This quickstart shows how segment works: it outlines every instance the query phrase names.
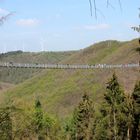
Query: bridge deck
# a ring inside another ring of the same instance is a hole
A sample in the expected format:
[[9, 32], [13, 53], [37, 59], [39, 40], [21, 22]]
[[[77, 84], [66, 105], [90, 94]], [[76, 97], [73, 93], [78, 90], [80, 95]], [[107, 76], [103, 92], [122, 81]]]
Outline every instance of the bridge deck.
[[87, 65], [78, 65], [62, 64], [32, 64], [16, 63], [0, 63], [0, 67], [15, 68], [29, 68], [44, 69], [100, 69], [115, 68], [136, 68], [140, 67], [140, 64], [131, 64], [133, 63], [129, 64], [103, 64]]

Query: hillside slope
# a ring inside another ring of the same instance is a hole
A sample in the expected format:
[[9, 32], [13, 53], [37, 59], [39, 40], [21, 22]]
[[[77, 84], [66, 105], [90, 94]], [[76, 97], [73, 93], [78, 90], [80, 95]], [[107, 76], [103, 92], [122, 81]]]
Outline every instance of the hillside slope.
[[8, 89], [13, 87], [14, 85], [13, 84], [5, 83], [0, 82], [0, 92], [6, 91]]
[[[0, 62], [7, 62], [24, 63], [51, 63], [51, 64], [55, 63], [59, 63], [63, 60], [75, 53], [76, 53], [76, 51], [62, 52], [47, 52], [33, 53], [18, 51], [14, 51], [16, 52], [9, 52], [4, 54], [0, 54]], [[0, 81], [10, 83], [15, 84], [23, 82], [23, 81], [28, 79], [35, 75], [36, 75], [42, 71], [43, 70], [35, 69], [14, 69], [8, 68], [10, 69], [4, 68], [0, 68]]]
[[[130, 94], [132, 90], [136, 81], [136, 80], [140, 79], [140, 75], [138, 71], [139, 68], [129, 68], [127, 69], [114, 69], [80, 70], [47, 70], [17, 86], [2, 95], [1, 94], [0, 102], [4, 104], [6, 103], [17, 105], [22, 108], [30, 108], [34, 103], [35, 98], [39, 98], [43, 104], [44, 110], [50, 112], [48, 113], [53, 113], [62, 117], [65, 117], [73, 111], [73, 109], [77, 104], [81, 98], [82, 94], [86, 92], [92, 96], [93, 100], [97, 106], [102, 102], [103, 95], [105, 91], [105, 86], [108, 80], [111, 76], [114, 71], [117, 75], [126, 92]], [[66, 59], [63, 63], [78, 64], [89, 64], [102, 63], [115, 64], [134, 63], [138, 63], [139, 54], [135, 51], [138, 46], [138, 41], [136, 40], [127, 42], [109, 41], [98, 43], [87, 48], [73, 55]]]

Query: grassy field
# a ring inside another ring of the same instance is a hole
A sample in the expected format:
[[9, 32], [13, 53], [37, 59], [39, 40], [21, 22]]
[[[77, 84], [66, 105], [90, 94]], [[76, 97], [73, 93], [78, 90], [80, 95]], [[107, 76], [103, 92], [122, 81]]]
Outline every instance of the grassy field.
[[[85, 70], [45, 70], [41, 72], [29, 79], [19, 84], [15, 87], [1, 94], [0, 98], [0, 102], [2, 105], [7, 104], [13, 104], [19, 107], [27, 109], [33, 106], [35, 98], [39, 98], [42, 103], [44, 110], [50, 113], [57, 115], [61, 117], [65, 117], [69, 115], [73, 110], [80, 100], [83, 93], [87, 93], [91, 95], [96, 106], [102, 103], [102, 99], [105, 92], [105, 87], [108, 80], [115, 71], [120, 82], [124, 87], [124, 89], [127, 94], [131, 92], [137, 79], [140, 79], [140, 75], [137, 68], [127, 69], [119, 69]], [[62, 59], [61, 63], [78, 64], [93, 64], [98, 63], [113, 64], [136, 63], [138, 63], [139, 54], [135, 51], [138, 46], [138, 41], [136, 40], [127, 42], [107, 41], [101, 42], [84, 49], [65, 58], [65, 61]]]

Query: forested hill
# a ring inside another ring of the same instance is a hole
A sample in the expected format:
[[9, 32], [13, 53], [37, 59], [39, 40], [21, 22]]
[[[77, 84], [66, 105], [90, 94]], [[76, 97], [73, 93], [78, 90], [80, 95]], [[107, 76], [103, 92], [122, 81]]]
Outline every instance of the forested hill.
[[0, 63], [1, 61], [4, 62], [8, 62], [23, 63], [42, 63], [42, 64], [46, 63], [50, 63], [54, 64], [55, 62], [55, 64], [60, 62], [73, 54], [77, 52], [78, 51], [70, 51], [54, 52], [30, 52], [16, 51], [12, 51], [14, 52], [1, 53], [0, 56]]
[[[44, 52], [36, 53], [17, 51], [12, 52], [4, 53], [0, 54], [0, 62], [7, 62], [24, 63], [35, 63], [35, 64], [39, 63], [43, 64], [45, 63], [56, 64], [61, 62], [61, 61], [66, 59], [71, 56], [71, 55], [76, 53], [76, 51], [62, 52]], [[10, 69], [0, 68], [0, 81], [3, 82], [7, 83], [16, 84], [23, 82], [23, 81], [28, 79], [35, 75], [36, 75], [42, 71], [43, 70], [31, 69]]]
[[[45, 70], [42, 72], [38, 73], [30, 79], [18, 85], [4, 94], [0, 99], [2, 103], [6, 103], [6, 101], [12, 100], [14, 104], [22, 108], [27, 108], [33, 106], [35, 97], [39, 97], [43, 105], [44, 110], [49, 112], [54, 113], [62, 117], [64, 117], [70, 114], [81, 98], [82, 94], [86, 92], [92, 95], [93, 101], [97, 103], [97, 104], [102, 102], [103, 97], [105, 90], [106, 84], [111, 75], [115, 72], [118, 77], [119, 81], [123, 87], [126, 93], [131, 93], [137, 80], [140, 79], [139, 75], [138, 68], [129, 68], [125, 69], [105, 69], [99, 70], [101, 69], [93, 70], [63, 70], [59, 69], [51, 70]], [[137, 38], [136, 40], [124, 42], [112, 41], [106, 41], [98, 43], [82, 50], [67, 57], [60, 62], [70, 64], [96, 64], [100, 63], [107, 64], [117, 64], [134, 63], [138, 63], [139, 53], [138, 55], [137, 49], [139, 46]], [[27, 55], [23, 54], [21, 55]], [[18, 75], [17, 78], [18, 80]]]

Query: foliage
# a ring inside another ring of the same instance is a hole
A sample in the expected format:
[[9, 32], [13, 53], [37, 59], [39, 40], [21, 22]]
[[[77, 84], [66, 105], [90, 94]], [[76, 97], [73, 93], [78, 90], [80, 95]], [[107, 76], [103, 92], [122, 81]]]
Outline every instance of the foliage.
[[77, 108], [74, 113], [72, 123], [71, 122], [72, 126], [69, 128], [71, 132], [71, 137], [72, 139], [81, 140], [87, 140], [91, 139], [92, 136], [91, 131], [92, 129], [91, 124], [93, 117], [93, 112], [94, 114], [93, 108], [93, 104], [91, 100], [90, 100], [88, 95], [86, 94], [84, 94], [82, 98], [82, 100], [79, 104]]
[[109, 111], [107, 110], [109, 110], [105, 103], [103, 103], [100, 108], [98, 113], [95, 114], [95, 118], [93, 124], [93, 138], [97, 140], [108, 140], [110, 138], [109, 129], [109, 123], [108, 125], [109, 119], [109, 114], [108, 116]]
[[137, 140], [139, 140], [140, 138], [140, 80], [135, 86], [134, 90], [132, 94], [133, 102], [133, 113], [134, 121], [132, 135], [132, 139], [135, 138]]
[[[140, 25], [138, 26], [132, 27], [133, 30], [139, 33], [140, 33]], [[140, 53], [140, 47], [139, 47], [135, 49], [137, 50], [136, 51]], [[139, 42], [140, 45], [140, 39], [138, 40]], [[139, 14], [139, 19], [140, 17], [140, 12]], [[139, 9], [140, 11], [140, 8]]]
[[[55, 140], [68, 140], [75, 139], [76, 133], [80, 131], [80, 136], [89, 136], [93, 139], [98, 140], [107, 140], [112, 138], [113, 132], [113, 116], [112, 118], [113, 109], [111, 112], [112, 107], [114, 107], [115, 111], [116, 120], [117, 122], [115, 127], [117, 132], [117, 139], [128, 139], [127, 132], [130, 132], [130, 138], [134, 124], [133, 117], [133, 100], [132, 96], [129, 97], [121, 90], [120, 83], [115, 81], [111, 84], [109, 80], [106, 96], [107, 101], [103, 97], [105, 91], [104, 88], [105, 82], [108, 77], [113, 71], [107, 70], [101, 71], [97, 70], [93, 71], [93, 70], [82, 71], [82, 70], [69, 71], [59, 70], [54, 70], [48, 71], [43, 72], [37, 76], [19, 85], [5, 93], [0, 95], [0, 103], [4, 103], [2, 106], [7, 103], [11, 99], [14, 105], [16, 105], [22, 109], [22, 111], [10, 114], [10, 116], [12, 123], [12, 136], [16, 140], [23, 139], [35, 139], [40, 135], [46, 139]], [[134, 62], [137, 58], [136, 51], [131, 56], [131, 51], [134, 50], [134, 46], [137, 46], [137, 40], [133, 40], [135, 41], [124, 43], [111, 42], [113, 44], [109, 46], [107, 41], [100, 43], [83, 50], [77, 54], [72, 56], [66, 63], [69, 62], [73, 63], [76, 61], [78, 64], [83, 62], [88, 63], [98, 63], [96, 62], [104, 63], [108, 62], [109, 63], [119, 63], [124, 59], [128, 61], [132, 58]], [[95, 103], [95, 105], [93, 117], [90, 122], [89, 130], [83, 131], [86, 126], [88, 119], [84, 119], [86, 115], [85, 113], [80, 114], [80, 110], [82, 110], [85, 102], [83, 104], [80, 102], [78, 106], [75, 110], [72, 117], [68, 119], [63, 128], [63, 124], [65, 120], [65, 118], [70, 116], [74, 107], [76, 106], [80, 99], [81, 95], [85, 91], [90, 95], [89, 100]], [[123, 72], [121, 73], [116, 70], [117, 74], [121, 81], [126, 81], [125, 76], [132, 74], [130, 81], [134, 81], [135, 79], [136, 70], [128, 71], [128, 73]], [[38, 93], [40, 106], [36, 100], [36, 108], [33, 99], [36, 93]], [[126, 82], [128, 83], [127, 87], [132, 86], [130, 82]], [[115, 84], [115, 88], [114, 89], [118, 92], [113, 92], [113, 88]], [[40, 128], [37, 135], [36, 130], [37, 128]], [[20, 77], [22, 74], [15, 73]], [[121, 55], [125, 50], [125, 54]], [[130, 58], [128, 57], [128, 53], [130, 54]], [[117, 103], [114, 105], [114, 100]], [[55, 117], [53, 116], [55, 113]]]
[[135, 51], [140, 52], [140, 47], [139, 47], [135, 49], [137, 50]]
[[[133, 30], [138, 32], [139, 34], [140, 32], [140, 25], [138, 26], [132, 27]], [[139, 14], [139, 19], [140, 17], [140, 12]], [[140, 11], [140, 8], [139, 9]]]
[[37, 133], [39, 133], [39, 130], [40, 132], [43, 126], [43, 115], [42, 108], [41, 104], [39, 100], [36, 100], [35, 105], [35, 113], [34, 117], [35, 121], [34, 119], [35, 131]]
[[125, 99], [124, 95], [123, 91], [122, 91], [117, 78], [116, 74], [114, 73], [111, 79], [107, 84], [107, 93], [105, 94], [105, 98], [107, 105], [108, 103], [109, 109], [109, 115], [110, 121], [109, 119], [110, 135], [111, 133], [110, 138], [115, 140], [120, 139], [125, 139], [126, 135], [126, 130], [124, 108], [124, 97]]
[[112, 77], [107, 84], [107, 91], [104, 96], [105, 101], [100, 107], [95, 109], [93, 105], [93, 100], [86, 94], [83, 95], [82, 99], [75, 110], [74, 109], [73, 115], [68, 118], [64, 123], [61, 120], [60, 122], [58, 117], [54, 117], [47, 113], [43, 111], [43, 107], [39, 99], [35, 100], [34, 109], [26, 111], [13, 107], [13, 106], [0, 109], [0, 136], [2, 140], [11, 140], [15, 139], [16, 140], [20, 139], [27, 140], [25, 139], [52, 140], [64, 140], [62, 139], [71, 140], [90, 140], [94, 139], [99, 140], [107, 140], [111, 139], [118, 140], [132, 140], [135, 138], [139, 140], [140, 124], [140, 111], [139, 106], [140, 108], [139, 102], [140, 103], [139, 99], [140, 89], [140, 82], [137, 83], [132, 94], [132, 96], [128, 95], [124, 95], [124, 93], [120, 86], [116, 75], [114, 73]]
[[4, 109], [0, 109], [0, 138], [3, 140], [12, 140], [12, 123], [11, 116], [9, 108], [2, 108]]

